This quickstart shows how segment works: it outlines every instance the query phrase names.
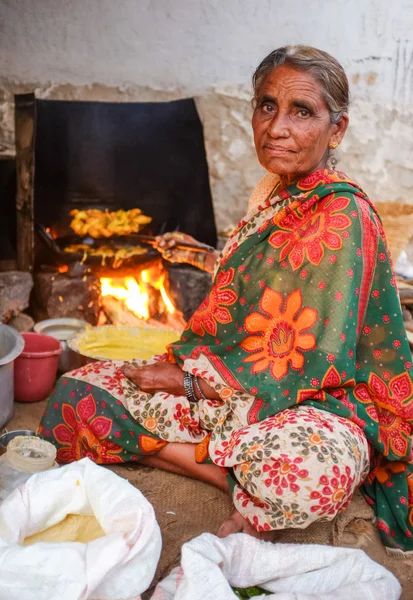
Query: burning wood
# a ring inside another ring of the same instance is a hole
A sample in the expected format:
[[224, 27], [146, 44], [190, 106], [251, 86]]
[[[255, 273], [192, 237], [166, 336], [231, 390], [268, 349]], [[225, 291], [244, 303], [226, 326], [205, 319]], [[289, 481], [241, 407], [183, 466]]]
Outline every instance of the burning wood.
[[116, 325], [138, 326], [143, 323], [156, 326], [160, 324], [181, 332], [185, 326], [185, 322], [182, 313], [176, 309], [165, 288], [166, 271], [158, 266], [153, 268], [142, 271], [138, 277], [113, 278], [105, 277], [101, 278], [101, 306], [112, 323]]
[[148, 300], [148, 295], [144, 289], [140, 286], [135, 278], [131, 277], [126, 277], [123, 281], [106, 277], [101, 279], [101, 293], [102, 297], [109, 296], [122, 301], [127, 309], [138, 317], [145, 319], [149, 319]]

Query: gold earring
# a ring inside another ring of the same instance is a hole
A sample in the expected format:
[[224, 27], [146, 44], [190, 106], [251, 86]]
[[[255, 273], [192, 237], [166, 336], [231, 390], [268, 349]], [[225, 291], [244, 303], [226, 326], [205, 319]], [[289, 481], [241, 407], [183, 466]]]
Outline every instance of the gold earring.
[[336, 142], [332, 142], [329, 144], [329, 148], [331, 149], [335, 149], [337, 148], [339, 144]]

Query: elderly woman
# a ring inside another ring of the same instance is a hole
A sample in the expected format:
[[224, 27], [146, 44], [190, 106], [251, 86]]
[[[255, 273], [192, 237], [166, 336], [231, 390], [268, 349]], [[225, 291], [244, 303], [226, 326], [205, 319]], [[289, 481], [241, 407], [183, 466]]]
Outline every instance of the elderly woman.
[[[348, 125], [349, 84], [341, 65], [327, 53], [308, 47], [294, 46], [277, 49], [265, 58], [254, 73], [254, 110], [252, 122], [256, 150], [260, 163], [268, 172], [252, 194], [247, 215], [238, 225], [217, 261], [211, 292], [191, 318], [180, 340], [168, 348], [168, 354], [148, 362], [123, 366], [110, 362], [93, 364], [65, 376], [59, 383], [42, 420], [43, 435], [58, 446], [58, 459], [64, 463], [87, 456], [101, 464], [134, 460], [209, 482], [232, 494], [235, 513], [218, 531], [221, 536], [240, 531], [267, 538], [280, 528], [304, 528], [316, 520], [331, 520], [348, 505], [356, 488], [361, 485], [367, 500], [375, 509], [382, 540], [394, 552], [413, 551], [413, 469], [410, 461], [413, 414], [412, 358], [405, 334], [391, 262], [379, 217], [362, 189], [342, 173], [328, 168], [330, 152], [341, 143]], [[177, 258], [171, 236], [159, 246], [168, 258]], [[210, 252], [198, 266], [211, 271], [214, 257]]]

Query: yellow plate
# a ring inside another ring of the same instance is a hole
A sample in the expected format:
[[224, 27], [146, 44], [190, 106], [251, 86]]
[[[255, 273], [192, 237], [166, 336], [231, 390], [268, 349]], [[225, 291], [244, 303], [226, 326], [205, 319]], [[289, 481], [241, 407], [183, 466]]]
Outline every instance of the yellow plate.
[[68, 346], [76, 352], [86, 357], [101, 360], [115, 360], [150, 359], [153, 355], [164, 353], [167, 345], [178, 340], [180, 336], [178, 332], [163, 328], [141, 327], [137, 328], [127, 327], [103, 326], [88, 328], [67, 341]]

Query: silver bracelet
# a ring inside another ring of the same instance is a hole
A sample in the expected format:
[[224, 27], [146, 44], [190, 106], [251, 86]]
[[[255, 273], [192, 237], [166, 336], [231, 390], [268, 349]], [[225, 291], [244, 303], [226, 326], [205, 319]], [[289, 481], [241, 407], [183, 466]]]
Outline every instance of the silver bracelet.
[[200, 386], [198, 379], [199, 378], [195, 376], [194, 379], [195, 386], [200, 395], [202, 399], [206, 401], [207, 399]]
[[184, 374], [184, 386], [185, 394], [187, 398], [190, 402], [197, 402], [198, 400], [195, 394], [194, 385], [194, 376], [190, 373], [185, 371]]

